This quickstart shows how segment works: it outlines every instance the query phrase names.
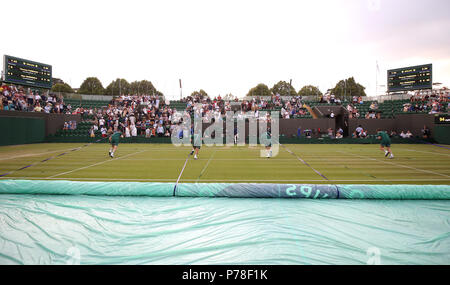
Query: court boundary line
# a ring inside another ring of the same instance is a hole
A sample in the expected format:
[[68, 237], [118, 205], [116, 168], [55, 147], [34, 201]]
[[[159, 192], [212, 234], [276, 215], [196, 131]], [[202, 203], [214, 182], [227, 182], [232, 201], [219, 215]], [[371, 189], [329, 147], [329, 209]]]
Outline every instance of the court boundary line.
[[[76, 178], [72, 177], [56, 178], [32, 177], [3, 177], [5, 178], [0, 178], [0, 180], [17, 180], [21, 179], [36, 180], [76, 180], [99, 181], [121, 181], [128, 182], [139, 181], [170, 182], [175, 182], [175, 179], [144, 179], [134, 178], [130, 179], [124, 178]], [[218, 179], [210, 179], [201, 181], [208, 182], [246, 182], [250, 183], [259, 182], [329, 182], [322, 179], [318, 180], [303, 179], [295, 180], [259, 180], [245, 179], [247, 180], [233, 179], [224, 180]], [[418, 181], [416, 182], [439, 181], [450, 181], [450, 178], [447, 179], [443, 178], [433, 178], [431, 179], [386, 179], [382, 182], [411, 182]], [[344, 179], [340, 180], [328, 180], [331, 182], [380, 182], [380, 181], [365, 179]], [[182, 181], [196, 181], [196, 179], [185, 179]], [[381, 185], [383, 184], [377, 183], [375, 185]]]
[[207, 163], [202, 170], [196, 181], [197, 184], [198, 182], [199, 181], [201, 176], [203, 175], [210, 163], [213, 158], [213, 156], [214, 156], [216, 152], [214, 151], [210, 157]]
[[[308, 161], [321, 161], [325, 160], [338, 161], [342, 161], [342, 159], [345, 159], [349, 161], [361, 161], [361, 159], [357, 158], [350, 158], [343, 156], [341, 157], [335, 157], [329, 158], [331, 157], [323, 158], [308, 158]], [[141, 159], [127, 159], [130, 161], [185, 161], [185, 159], [183, 158], [145, 158]], [[233, 159], [217, 158], [213, 160], [216, 161], [263, 161], [268, 160], [263, 158], [255, 159]], [[281, 161], [285, 162], [287, 161], [298, 162], [298, 159], [294, 158], [272, 158], [272, 161]]]
[[[331, 159], [328, 157], [324, 158], [320, 158], [310, 159], [314, 161], [319, 161], [330, 162], [336, 167], [340, 167], [340, 166], [346, 169], [346, 171], [350, 171], [357, 174], [362, 175], [373, 178], [375, 180], [367, 180], [370, 181], [381, 181], [385, 182], [388, 180], [374, 176], [374, 175], [361, 172], [357, 169], [348, 167], [347, 165], [343, 164], [342, 159]], [[346, 162], [347, 161], [355, 161], [362, 162], [361, 158], [350, 159], [346, 157], [344, 157]], [[341, 164], [336, 164], [336, 161], [341, 161]], [[334, 180], [329, 180], [332, 181], [336, 181]]]
[[71, 173], [81, 170], [89, 168], [95, 166], [103, 164], [108, 162], [113, 161], [119, 160], [130, 156], [144, 152], [148, 151], [146, 150], [142, 151], [141, 151], [123, 156], [113, 159], [111, 159], [96, 163], [86, 166], [69, 171], [60, 173], [55, 175], [50, 176], [45, 179], [48, 179], [55, 178], [55, 177]]
[[188, 162], [191, 155], [192, 154], [189, 154], [180, 173], [177, 180], [176, 181], [173, 192], [173, 197], [177, 196], [176, 195], [176, 190], [179, 182], [186, 167]]
[[13, 157], [4, 158], [0, 158], [0, 161], [9, 160], [19, 158], [35, 157], [37, 156], [44, 155], [57, 152], [64, 151], [68, 151], [74, 149], [72, 148], [67, 148], [69, 149], [65, 149], [52, 151], [36, 154], [21, 155]]
[[300, 157], [285, 146], [281, 144], [278, 145], [280, 145], [289, 153], [297, 158], [297, 160], [301, 162], [307, 166], [311, 169], [318, 175], [320, 176], [327, 181], [330, 181], [327, 177], [320, 172], [318, 171], [301, 158]]
[[337, 152], [350, 154], [350, 155], [362, 158], [369, 160], [375, 161], [383, 163], [405, 168], [412, 169], [420, 172], [429, 173], [436, 175], [442, 176], [450, 178], [450, 176], [440, 173], [428, 170], [421, 169], [399, 164], [394, 163], [390, 161], [384, 161], [380, 160], [370, 157], [366, 157], [354, 154], [349, 152], [345, 152], [337, 151]]
[[426, 153], [433, 154], [441, 156], [441, 155], [448, 156], [450, 157], [450, 154], [438, 153], [431, 152], [425, 151], [421, 151], [408, 149], [404, 149], [407, 151], [418, 152], [422, 153]]

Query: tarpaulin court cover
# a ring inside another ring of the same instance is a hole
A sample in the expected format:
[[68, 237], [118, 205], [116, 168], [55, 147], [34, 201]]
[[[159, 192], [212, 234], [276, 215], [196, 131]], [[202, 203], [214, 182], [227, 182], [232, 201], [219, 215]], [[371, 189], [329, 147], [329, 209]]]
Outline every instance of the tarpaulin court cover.
[[0, 184], [0, 264], [273, 264], [450, 264], [450, 185], [351, 185], [191, 183], [97, 182], [31, 180], [2, 180]]

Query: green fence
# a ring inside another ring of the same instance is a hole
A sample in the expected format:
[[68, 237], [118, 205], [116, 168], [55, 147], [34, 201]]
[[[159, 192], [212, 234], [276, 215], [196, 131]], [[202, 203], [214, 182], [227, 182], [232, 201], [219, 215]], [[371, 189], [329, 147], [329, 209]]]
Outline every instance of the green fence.
[[434, 134], [433, 136], [437, 143], [438, 142], [440, 144], [450, 144], [450, 125], [436, 125], [434, 129]]
[[7, 117], [0, 117], [0, 145], [12, 145], [45, 142], [45, 120], [40, 118]]

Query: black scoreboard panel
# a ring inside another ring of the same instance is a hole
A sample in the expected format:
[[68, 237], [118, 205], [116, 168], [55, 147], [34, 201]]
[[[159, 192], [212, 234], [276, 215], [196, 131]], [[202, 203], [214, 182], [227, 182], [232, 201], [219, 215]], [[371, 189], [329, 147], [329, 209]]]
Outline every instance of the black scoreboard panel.
[[432, 89], [432, 64], [426, 64], [428, 65], [423, 65], [404, 68], [388, 70], [388, 76], [387, 80], [388, 88], [388, 92], [403, 91], [415, 90], [428, 89]]
[[446, 114], [441, 114], [443, 115], [436, 115], [435, 118], [435, 124], [449, 124], [450, 126], [450, 115]]
[[10, 56], [4, 54], [4, 81], [8, 83], [41, 88], [51, 89], [52, 85], [52, 69], [51, 65], [45, 64]]

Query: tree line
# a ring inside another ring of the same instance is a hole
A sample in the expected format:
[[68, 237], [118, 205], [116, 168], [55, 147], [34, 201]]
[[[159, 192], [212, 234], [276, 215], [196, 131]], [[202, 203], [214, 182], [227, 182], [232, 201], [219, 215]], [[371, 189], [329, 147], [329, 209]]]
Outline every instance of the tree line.
[[[105, 88], [97, 77], [88, 77], [83, 82], [77, 92], [81, 94], [102, 95], [110, 95], [114, 96], [132, 94], [145, 95], [143, 94], [163, 96], [163, 93], [157, 90], [151, 81], [145, 80], [129, 82], [125, 79], [121, 78], [114, 80]], [[315, 96], [319, 99], [323, 94], [318, 87], [311, 85], [306, 85], [297, 91], [289, 82], [284, 81], [280, 81], [270, 88], [265, 84], [261, 83], [249, 90], [246, 96], [270, 96], [273, 94], [278, 94], [281, 96]], [[330, 93], [341, 99], [350, 99], [354, 96], [366, 96], [365, 90], [364, 86], [356, 82], [354, 78], [350, 77], [351, 78], [340, 80], [333, 89], [326, 90]], [[70, 93], [75, 93], [71, 86], [60, 79], [54, 78], [53, 83], [52, 91]], [[192, 92], [191, 96], [199, 95], [208, 96], [208, 94], [203, 90]]]
[[[96, 77], [87, 77], [83, 82], [77, 92], [81, 94], [98, 95], [110, 95], [114, 96], [123, 95], [133, 94], [144, 95], [154, 95], [163, 96], [163, 94], [155, 88], [151, 81], [145, 80], [138, 81], [134, 81], [130, 83], [125, 79], [121, 78], [114, 80], [105, 88], [104, 88], [100, 80]], [[68, 84], [59, 79], [54, 78], [53, 81], [52, 91], [57, 92], [74, 93], [73, 88]]]
[[[303, 87], [297, 92], [295, 88], [288, 82], [284, 81], [280, 81], [270, 88], [265, 84], [261, 83], [255, 87], [251, 88], [247, 94], [247, 96], [270, 96], [273, 94], [278, 94], [281, 96], [315, 96], [319, 98], [324, 95], [318, 87], [311, 85], [307, 85]], [[334, 94], [337, 98], [344, 99], [349, 99], [355, 96], [366, 96], [365, 87], [355, 81], [354, 77], [349, 77], [351, 78], [341, 80], [336, 84], [334, 88], [327, 90], [330, 94]]]

